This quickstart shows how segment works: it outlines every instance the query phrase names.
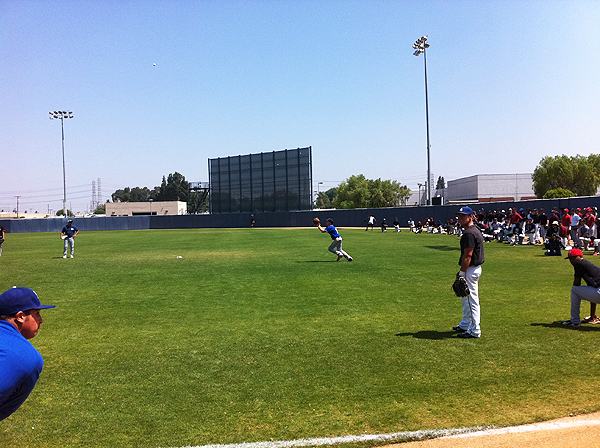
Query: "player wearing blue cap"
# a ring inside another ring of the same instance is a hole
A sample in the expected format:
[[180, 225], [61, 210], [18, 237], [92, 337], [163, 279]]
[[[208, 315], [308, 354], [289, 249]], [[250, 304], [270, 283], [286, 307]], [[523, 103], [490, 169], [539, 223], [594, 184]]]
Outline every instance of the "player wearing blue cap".
[[349, 261], [353, 261], [353, 258], [345, 252], [342, 248], [342, 238], [335, 228], [332, 217], [326, 220], [327, 227], [323, 228], [319, 223], [318, 229], [323, 233], [327, 232], [331, 237], [333, 241], [329, 246], [328, 250], [338, 256], [337, 261], [339, 261], [343, 258], [345, 258]]
[[15, 287], [0, 295], [0, 420], [7, 418], [21, 406], [33, 390], [43, 368], [43, 359], [41, 355], [28, 340], [36, 336], [43, 321], [40, 313], [40, 309], [54, 308], [54, 305], [41, 305], [37, 295], [32, 289]]
[[78, 235], [79, 231], [77, 227], [73, 225], [73, 220], [69, 219], [66, 226], [61, 230], [60, 238], [64, 240], [64, 247], [63, 258], [67, 258], [68, 249], [70, 245], [70, 258], [74, 258], [74, 238]]
[[481, 232], [474, 222], [473, 211], [470, 207], [466, 206], [459, 209], [459, 222], [463, 230], [460, 241], [461, 251], [461, 255], [459, 260], [460, 270], [456, 277], [461, 276], [465, 278], [469, 291], [469, 296], [462, 297], [463, 307], [463, 316], [461, 322], [456, 326], [452, 328], [459, 333], [458, 337], [465, 338], [477, 338], [481, 337], [480, 319], [480, 306], [478, 294], [478, 284], [482, 270], [481, 265], [484, 261], [484, 240]]

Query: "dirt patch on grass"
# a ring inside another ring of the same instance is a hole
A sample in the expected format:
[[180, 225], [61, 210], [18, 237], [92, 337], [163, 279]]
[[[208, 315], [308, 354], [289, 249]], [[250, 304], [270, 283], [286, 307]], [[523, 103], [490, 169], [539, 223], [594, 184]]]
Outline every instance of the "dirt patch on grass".
[[501, 428], [439, 438], [429, 440], [388, 445], [384, 448], [507, 448], [522, 447], [549, 448], [553, 447], [570, 448], [598, 448], [600, 444], [600, 412], [590, 414], [563, 418], [550, 421], [515, 427]]

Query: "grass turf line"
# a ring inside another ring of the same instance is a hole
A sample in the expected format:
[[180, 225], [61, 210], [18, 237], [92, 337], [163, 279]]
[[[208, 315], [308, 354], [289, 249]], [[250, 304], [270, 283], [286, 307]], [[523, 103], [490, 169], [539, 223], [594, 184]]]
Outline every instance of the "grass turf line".
[[449, 287], [458, 268], [458, 237], [388, 233], [341, 228], [345, 250], [355, 258], [354, 262], [339, 261], [326, 249], [331, 239], [313, 229], [221, 229], [105, 232], [81, 232], [76, 241], [75, 259], [62, 260], [62, 242], [53, 234], [13, 234], [4, 244], [0, 282], [3, 291], [14, 285], [33, 287], [44, 301], [59, 307], [45, 312], [41, 333], [32, 341], [45, 358], [45, 369], [34, 392], [20, 410], [1, 424], [0, 445], [35, 446], [145, 447], [243, 443], [264, 440], [285, 440], [486, 425], [505, 426], [597, 410], [589, 378], [595, 375], [598, 356], [594, 348], [600, 327], [586, 326], [576, 331], [551, 322], [568, 317], [572, 266], [560, 257], [544, 257], [541, 247], [515, 247], [494, 243], [487, 244], [481, 284], [483, 338], [476, 341], [457, 340], [449, 328], [460, 320], [460, 304]]

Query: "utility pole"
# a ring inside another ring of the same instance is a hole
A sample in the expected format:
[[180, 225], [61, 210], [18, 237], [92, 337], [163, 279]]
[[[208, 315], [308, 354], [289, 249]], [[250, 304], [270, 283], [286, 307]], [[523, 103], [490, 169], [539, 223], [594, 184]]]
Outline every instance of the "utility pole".
[[16, 218], [19, 218], [19, 200], [21, 196], [15, 196], [17, 201], [16, 212]]

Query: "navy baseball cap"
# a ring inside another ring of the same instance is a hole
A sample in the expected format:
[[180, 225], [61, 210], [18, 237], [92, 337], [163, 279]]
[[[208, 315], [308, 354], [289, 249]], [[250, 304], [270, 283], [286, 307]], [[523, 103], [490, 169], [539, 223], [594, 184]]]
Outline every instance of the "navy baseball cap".
[[23, 287], [13, 287], [0, 295], [0, 316], [15, 314], [20, 311], [26, 311], [34, 309], [38, 310], [43, 309], [54, 308], [54, 305], [41, 305], [37, 294], [31, 289]]
[[469, 207], [468, 206], [464, 206], [463, 208], [462, 206], [458, 212], [458, 214], [472, 215], [474, 214], [473, 210]]

